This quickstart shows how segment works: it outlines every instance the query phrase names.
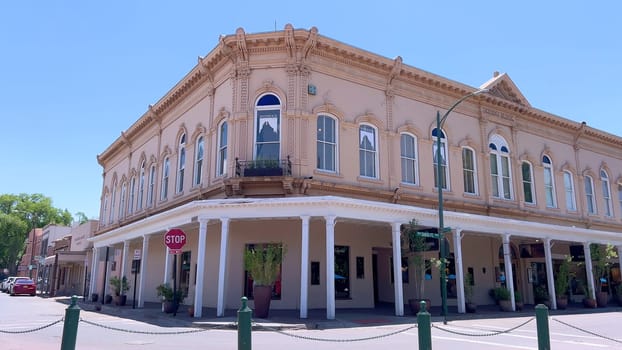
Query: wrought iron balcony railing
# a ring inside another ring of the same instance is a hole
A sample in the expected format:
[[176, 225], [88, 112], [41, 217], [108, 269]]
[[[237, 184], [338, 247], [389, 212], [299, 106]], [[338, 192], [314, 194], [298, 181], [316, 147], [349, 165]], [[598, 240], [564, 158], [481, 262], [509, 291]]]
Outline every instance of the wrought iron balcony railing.
[[239, 160], [236, 156], [235, 161], [236, 161], [235, 168], [236, 177], [248, 177], [271, 176], [292, 176], [292, 167], [290, 157], [287, 155], [287, 159], [275, 160], [246, 160], [248, 161]]

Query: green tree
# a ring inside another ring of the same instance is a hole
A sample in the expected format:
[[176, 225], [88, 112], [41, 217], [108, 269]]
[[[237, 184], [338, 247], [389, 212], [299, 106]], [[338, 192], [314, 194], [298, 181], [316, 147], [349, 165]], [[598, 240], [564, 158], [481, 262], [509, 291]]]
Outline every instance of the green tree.
[[79, 223], [80, 225], [85, 223], [89, 220], [85, 213], [80, 211], [75, 213], [75, 217]]
[[3, 213], [0, 213], [0, 266], [8, 268], [9, 272], [9, 275], [16, 275], [16, 268], [25, 248], [25, 232], [27, 232], [27, 224], [17, 217]]

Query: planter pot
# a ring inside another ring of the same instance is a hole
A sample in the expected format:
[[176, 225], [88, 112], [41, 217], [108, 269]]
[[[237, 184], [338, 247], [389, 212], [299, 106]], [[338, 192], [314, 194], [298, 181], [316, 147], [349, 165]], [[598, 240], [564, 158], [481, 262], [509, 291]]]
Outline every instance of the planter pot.
[[584, 298], [583, 301], [584, 306], [587, 308], [596, 308], [597, 306], [596, 299], [588, 298]]
[[97, 302], [98, 300], [98, 294], [96, 293], [92, 293], [91, 296], [91, 302]]
[[420, 299], [414, 298], [408, 300], [409, 306], [413, 314], [416, 315], [421, 311], [420, 309], [420, 305], [421, 301], [425, 301], [426, 305], [426, 310], [423, 311], [429, 312], [431, 305], [431, 300], [429, 299]]
[[512, 304], [510, 300], [499, 300], [499, 304], [501, 311], [508, 312], [514, 311], [512, 309]]
[[189, 317], [194, 317], [194, 305], [190, 305], [187, 310]]
[[109, 304], [111, 303], [113, 298], [112, 295], [106, 294], [104, 298], [104, 302], [105, 304]]
[[520, 301], [515, 301], [516, 312], [517, 311], [522, 311], [524, 306], [524, 303], [522, 301], [518, 302]]
[[255, 309], [254, 312], [254, 316], [258, 318], [267, 318], [269, 313], [270, 304], [272, 295], [272, 286], [260, 286], [258, 285], [253, 287], [253, 291], [254, 305]]
[[597, 293], [596, 294], [596, 298], [597, 306], [600, 307], [606, 307], [608, 303], [608, 293], [604, 292], [599, 292]]
[[567, 308], [568, 302], [568, 298], [566, 297], [557, 297], [556, 299], [557, 309], [563, 310]]
[[127, 297], [126, 295], [117, 295], [113, 297], [113, 301], [116, 306], [124, 306], [126, 305]]
[[176, 312], [179, 306], [179, 304], [176, 304], [172, 301], [165, 301], [162, 303], [163, 309], [163, 311], [166, 313], [172, 313]]
[[476, 311], [477, 305], [474, 303], [465, 303], [465, 309], [467, 313], [475, 313]]

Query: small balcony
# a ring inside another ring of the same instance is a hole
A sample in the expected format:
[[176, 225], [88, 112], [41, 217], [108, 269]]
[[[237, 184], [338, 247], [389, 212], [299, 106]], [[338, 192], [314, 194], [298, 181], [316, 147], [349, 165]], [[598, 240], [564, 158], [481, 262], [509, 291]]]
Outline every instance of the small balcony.
[[275, 160], [251, 160], [243, 161], [236, 158], [235, 171], [236, 177], [263, 177], [286, 176], [292, 176], [292, 166], [289, 155], [287, 159]]

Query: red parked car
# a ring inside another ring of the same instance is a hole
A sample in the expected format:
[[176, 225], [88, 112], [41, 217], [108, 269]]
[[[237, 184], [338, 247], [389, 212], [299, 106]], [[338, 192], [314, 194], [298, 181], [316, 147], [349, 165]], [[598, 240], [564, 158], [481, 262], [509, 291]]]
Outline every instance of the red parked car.
[[36, 286], [35, 282], [31, 279], [18, 279], [11, 285], [10, 290], [10, 295], [12, 296], [20, 294], [28, 294], [32, 296], [36, 296]]

